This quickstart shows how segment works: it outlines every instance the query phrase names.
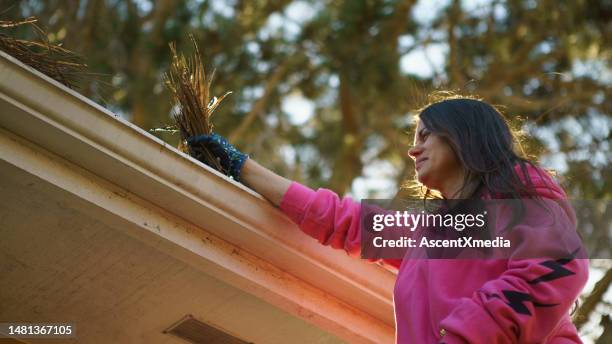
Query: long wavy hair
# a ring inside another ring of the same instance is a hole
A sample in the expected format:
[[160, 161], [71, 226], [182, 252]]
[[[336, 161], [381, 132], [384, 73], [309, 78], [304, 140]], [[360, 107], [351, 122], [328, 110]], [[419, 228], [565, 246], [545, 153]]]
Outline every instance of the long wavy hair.
[[451, 148], [465, 172], [463, 182], [459, 190], [462, 200], [449, 202], [438, 192], [429, 189], [415, 178], [409, 185], [421, 195], [424, 209], [439, 211], [444, 208], [446, 212], [463, 211], [479, 212], [484, 205], [481, 201], [482, 196], [486, 194], [493, 199], [506, 199], [506, 203], [512, 206], [513, 214], [504, 231], [509, 231], [522, 220], [526, 212], [523, 198], [540, 199], [528, 170], [528, 166], [532, 166], [538, 174], [546, 173], [530, 161], [522, 148], [517, 131], [512, 130], [508, 122], [497, 108], [477, 98], [461, 96], [452, 94], [429, 104], [418, 111], [417, 120], [433, 134], [443, 139]]
[[[494, 198], [538, 198], [527, 170], [528, 165], [535, 166], [527, 157], [520, 143], [517, 132], [511, 128], [508, 122], [497, 108], [477, 98], [453, 95], [429, 104], [418, 111], [417, 119], [432, 133], [439, 136], [449, 144], [466, 173], [460, 192], [466, 198], [475, 198], [481, 192], [486, 191]], [[407, 185], [413, 187], [417, 186], [423, 198], [437, 198], [441, 196], [415, 180]], [[520, 167], [521, 178], [517, 172], [516, 166]], [[468, 194], [463, 193], [468, 190]]]

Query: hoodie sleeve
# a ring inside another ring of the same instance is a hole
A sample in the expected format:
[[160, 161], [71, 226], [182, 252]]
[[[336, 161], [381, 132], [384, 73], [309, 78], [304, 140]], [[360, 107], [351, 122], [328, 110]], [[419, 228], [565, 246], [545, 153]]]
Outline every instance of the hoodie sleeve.
[[[441, 343], [453, 344], [458, 343], [489, 343], [493, 344], [510, 343], [545, 343], [562, 319], [568, 316], [571, 306], [586, 282], [589, 261], [585, 259], [570, 259], [566, 261], [552, 260], [514, 262], [503, 276], [486, 284], [471, 297], [463, 299], [453, 312], [439, 324], [446, 332], [446, 336], [441, 339]], [[532, 279], [526, 279], [525, 276], [540, 276]]]
[[[296, 223], [303, 232], [312, 237], [322, 244], [337, 249], [344, 249], [350, 257], [359, 258], [361, 253], [361, 235], [360, 220], [361, 204], [348, 197], [341, 198], [331, 190], [320, 188], [315, 191], [297, 182], [292, 182], [282, 199], [279, 207], [292, 221]], [[384, 259], [382, 263], [398, 269], [401, 263], [401, 259]]]
[[547, 343], [555, 334], [568, 316], [572, 305], [586, 283], [588, 276], [588, 260], [575, 230], [575, 223], [559, 202], [554, 200], [547, 200], [544, 207], [530, 206], [525, 216], [527, 220], [512, 229], [515, 237], [514, 243], [519, 243], [507, 260], [507, 268], [498, 278], [488, 281], [469, 298], [463, 298], [450, 314], [440, 322], [440, 327], [444, 329], [446, 334], [441, 338], [441, 343], [453, 344], [458, 343]]

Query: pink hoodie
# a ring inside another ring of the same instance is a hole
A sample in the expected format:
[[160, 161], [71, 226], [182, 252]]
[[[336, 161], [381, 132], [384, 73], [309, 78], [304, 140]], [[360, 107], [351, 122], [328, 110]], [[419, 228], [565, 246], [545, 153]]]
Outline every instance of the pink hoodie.
[[[539, 343], [558, 344], [581, 343], [569, 316], [570, 309], [586, 282], [588, 275], [588, 259], [536, 259], [458, 260], [446, 259], [390, 260], [381, 261], [399, 270], [394, 290], [394, 298], [396, 329], [396, 343], [481, 343], [485, 344], [508, 343]], [[344, 250], [352, 257], [360, 257], [360, 204], [349, 197], [340, 198], [332, 191], [322, 188], [315, 191], [294, 181], [283, 197], [280, 207], [306, 234], [318, 240], [321, 244]], [[566, 200], [566, 195], [556, 182], [546, 173], [529, 167], [528, 172], [532, 182], [541, 197], [562, 200]], [[575, 218], [565, 202], [559, 202], [555, 215], [573, 223]], [[527, 219], [521, 226], [539, 222]]]

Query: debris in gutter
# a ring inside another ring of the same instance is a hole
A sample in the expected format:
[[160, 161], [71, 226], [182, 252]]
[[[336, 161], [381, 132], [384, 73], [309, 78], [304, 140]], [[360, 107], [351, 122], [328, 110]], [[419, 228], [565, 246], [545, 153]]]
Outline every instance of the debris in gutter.
[[[34, 17], [29, 17], [22, 20], [0, 20], [0, 49], [27, 65], [37, 70], [68, 87], [74, 89], [77, 85], [78, 77], [85, 75], [87, 71], [87, 66], [77, 54], [58, 45], [53, 44], [48, 41], [46, 32], [36, 24], [38, 19]], [[9, 34], [11, 30], [24, 25], [31, 27], [40, 39], [34, 41], [22, 39], [18, 39]]]
[[[170, 42], [170, 48], [172, 55], [172, 59], [169, 70], [164, 76], [164, 82], [172, 97], [173, 107], [172, 118], [175, 124], [162, 128], [154, 128], [149, 131], [156, 132], [162, 131], [181, 134], [178, 149], [195, 157], [194, 149], [186, 144], [186, 140], [190, 137], [204, 134], [209, 135], [213, 133], [213, 126], [211, 118], [215, 110], [224, 98], [232, 92], [227, 92], [219, 97], [211, 96], [210, 92], [215, 70], [208, 75], [203, 64], [198, 46], [194, 37], [189, 35], [196, 51], [193, 56], [189, 58], [177, 53], [175, 44]], [[230, 171], [225, 171], [218, 160], [206, 147], [196, 147], [205, 153], [203, 157], [208, 165], [227, 175]]]

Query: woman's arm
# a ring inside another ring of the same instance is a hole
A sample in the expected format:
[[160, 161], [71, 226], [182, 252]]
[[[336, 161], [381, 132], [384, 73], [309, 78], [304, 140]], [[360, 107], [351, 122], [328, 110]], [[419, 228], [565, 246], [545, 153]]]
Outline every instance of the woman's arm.
[[[343, 249], [350, 255], [358, 257], [360, 252], [360, 203], [354, 201], [349, 197], [341, 198], [330, 190], [321, 188], [316, 191], [298, 183], [285, 178], [260, 165], [230, 144], [226, 139], [214, 133], [213, 135], [201, 135], [188, 139], [188, 143], [193, 151], [198, 152], [204, 146], [219, 159], [222, 165], [228, 167], [232, 177], [259, 193], [270, 202], [276, 206], [298, 225], [303, 232], [316, 239], [322, 244], [338, 249]], [[400, 266], [401, 260], [394, 260], [388, 263], [396, 268]], [[204, 161], [200, 157], [196, 154], [197, 160]]]
[[[360, 253], [360, 204], [347, 197], [341, 199], [338, 195], [327, 189], [320, 189], [316, 191], [278, 175], [249, 158], [244, 164], [241, 173], [242, 182], [263, 196], [290, 217], [300, 228], [306, 234], [318, 240], [321, 244], [330, 246], [336, 249], [344, 249], [350, 256], [359, 257]], [[383, 259], [383, 263], [397, 269], [401, 263], [401, 259]]]
[[254, 160], [249, 158], [246, 161], [241, 171], [242, 182], [246, 185], [260, 194], [265, 198], [278, 207], [280, 204], [284, 194], [288, 189], [292, 181], [281, 176], [255, 162]]
[[360, 204], [347, 197], [341, 199], [338, 195], [330, 190], [324, 189], [313, 190], [308, 187], [292, 181], [278, 175], [249, 158], [244, 164], [241, 171], [241, 181], [246, 185], [259, 193], [276, 206], [298, 225], [303, 232], [316, 239], [322, 244], [338, 249], [345, 249], [350, 255], [359, 256], [360, 248]]

